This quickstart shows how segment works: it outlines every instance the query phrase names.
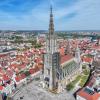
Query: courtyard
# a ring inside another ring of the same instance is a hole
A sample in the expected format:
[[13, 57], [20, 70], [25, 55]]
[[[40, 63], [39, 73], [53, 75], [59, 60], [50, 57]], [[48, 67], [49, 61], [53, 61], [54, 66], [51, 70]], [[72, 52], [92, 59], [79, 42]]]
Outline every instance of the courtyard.
[[62, 93], [58, 94], [54, 94], [50, 92], [45, 89], [44, 89], [39, 85], [39, 81], [32, 81], [32, 82], [27, 85], [26, 84], [23, 88], [19, 88], [21, 89], [13, 96], [12, 100], [75, 100], [72, 94], [67, 92], [65, 89]]

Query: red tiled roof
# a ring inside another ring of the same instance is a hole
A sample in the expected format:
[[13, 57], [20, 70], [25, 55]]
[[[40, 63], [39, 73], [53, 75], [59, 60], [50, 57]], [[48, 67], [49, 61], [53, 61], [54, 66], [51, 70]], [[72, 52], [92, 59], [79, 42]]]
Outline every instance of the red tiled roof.
[[33, 69], [31, 69], [29, 70], [30, 74], [34, 74], [35, 72], [35, 70]]
[[100, 50], [100, 46], [95, 46], [94, 44], [93, 49], [97, 49]]
[[38, 68], [41, 69], [43, 68], [43, 64], [42, 63], [38, 63]]
[[21, 64], [23, 65], [19, 66], [19, 68], [25, 68], [27, 66], [25, 64]]
[[18, 82], [22, 79], [20, 78], [22, 77], [18, 76], [14, 78], [16, 79], [15, 80]]
[[10, 80], [10, 79], [7, 75], [3, 75], [3, 80], [6, 81]]
[[20, 65], [18, 64], [14, 64], [10, 65], [11, 67], [16, 68]]
[[90, 50], [86, 50], [85, 53], [88, 54], [92, 51]]
[[71, 55], [63, 55], [65, 56], [61, 56], [61, 64], [65, 63], [67, 61], [72, 59], [74, 57]]
[[37, 63], [39, 63], [43, 60], [40, 58], [35, 58], [35, 60], [33, 60]]
[[0, 82], [2, 82], [2, 79], [0, 79]]
[[3, 90], [3, 86], [0, 85], [0, 90]]
[[98, 99], [100, 96], [100, 94], [96, 93], [95, 93], [92, 95], [89, 94], [84, 91], [84, 89], [82, 89], [82, 90], [77, 93], [77, 94], [83, 98], [85, 98], [87, 100], [98, 100]]
[[63, 48], [61, 48], [59, 49], [60, 55], [64, 55], [65, 53], [65, 49]]
[[3, 75], [5, 73], [3, 69], [0, 68], [0, 74]]
[[26, 78], [26, 75], [24, 74], [19, 75], [21, 76], [21, 80], [22, 79]]
[[8, 55], [9, 53], [5, 54], [0, 54], [1, 59], [3, 57], [9, 56]]
[[40, 69], [37, 67], [34, 68], [35, 72], [38, 72]]
[[17, 74], [19, 71], [19, 70], [20, 69], [16, 68], [14, 69]]
[[86, 62], [91, 63], [93, 59], [89, 57], [84, 57], [83, 56], [82, 61]]
[[9, 77], [12, 77], [13, 75], [13, 71], [11, 70], [7, 70], [6, 72]]
[[44, 51], [46, 50], [42, 49], [40, 50], [40, 54], [42, 54], [46, 52]]

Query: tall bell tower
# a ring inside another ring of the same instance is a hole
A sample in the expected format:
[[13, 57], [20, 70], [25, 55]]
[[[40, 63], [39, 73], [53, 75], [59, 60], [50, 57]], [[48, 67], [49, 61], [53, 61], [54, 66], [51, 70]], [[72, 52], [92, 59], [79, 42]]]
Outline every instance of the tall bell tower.
[[49, 89], [49, 90], [53, 90], [58, 88], [58, 84], [59, 76], [58, 70], [60, 65], [60, 57], [57, 47], [57, 42], [56, 35], [54, 31], [54, 26], [53, 15], [52, 4], [50, 7], [50, 15], [49, 30], [49, 34], [47, 35], [46, 44], [46, 54], [44, 54], [44, 79], [45, 87]]

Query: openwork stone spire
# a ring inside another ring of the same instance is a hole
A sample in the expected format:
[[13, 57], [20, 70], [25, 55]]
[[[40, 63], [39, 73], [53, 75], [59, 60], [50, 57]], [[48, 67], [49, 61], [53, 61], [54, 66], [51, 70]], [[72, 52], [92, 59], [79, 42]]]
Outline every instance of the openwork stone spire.
[[[49, 39], [47, 40], [48, 42], [47, 42], [47, 46], [49, 47], [47, 48], [47, 52], [51, 52], [52, 54], [57, 51], [57, 41], [56, 41], [56, 36], [54, 31], [53, 9], [52, 9], [52, 5], [50, 6], [50, 22], [49, 22], [49, 33], [47, 38]], [[48, 40], [49, 40], [49, 41]]]
[[54, 34], [54, 27], [53, 16], [52, 5], [50, 7], [50, 17], [49, 30], [49, 34], [50, 36]]

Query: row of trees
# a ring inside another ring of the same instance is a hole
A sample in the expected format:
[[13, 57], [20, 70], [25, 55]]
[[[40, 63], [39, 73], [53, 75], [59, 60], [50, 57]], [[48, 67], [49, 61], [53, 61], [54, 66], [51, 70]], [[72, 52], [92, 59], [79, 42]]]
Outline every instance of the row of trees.
[[15, 36], [17, 37], [14, 37], [14, 41], [11, 43], [18, 43], [16, 44], [27, 43], [31, 43], [34, 48], [40, 48], [42, 46], [41, 43], [37, 43], [36, 39], [32, 39], [24, 40], [23, 37], [19, 36]]

